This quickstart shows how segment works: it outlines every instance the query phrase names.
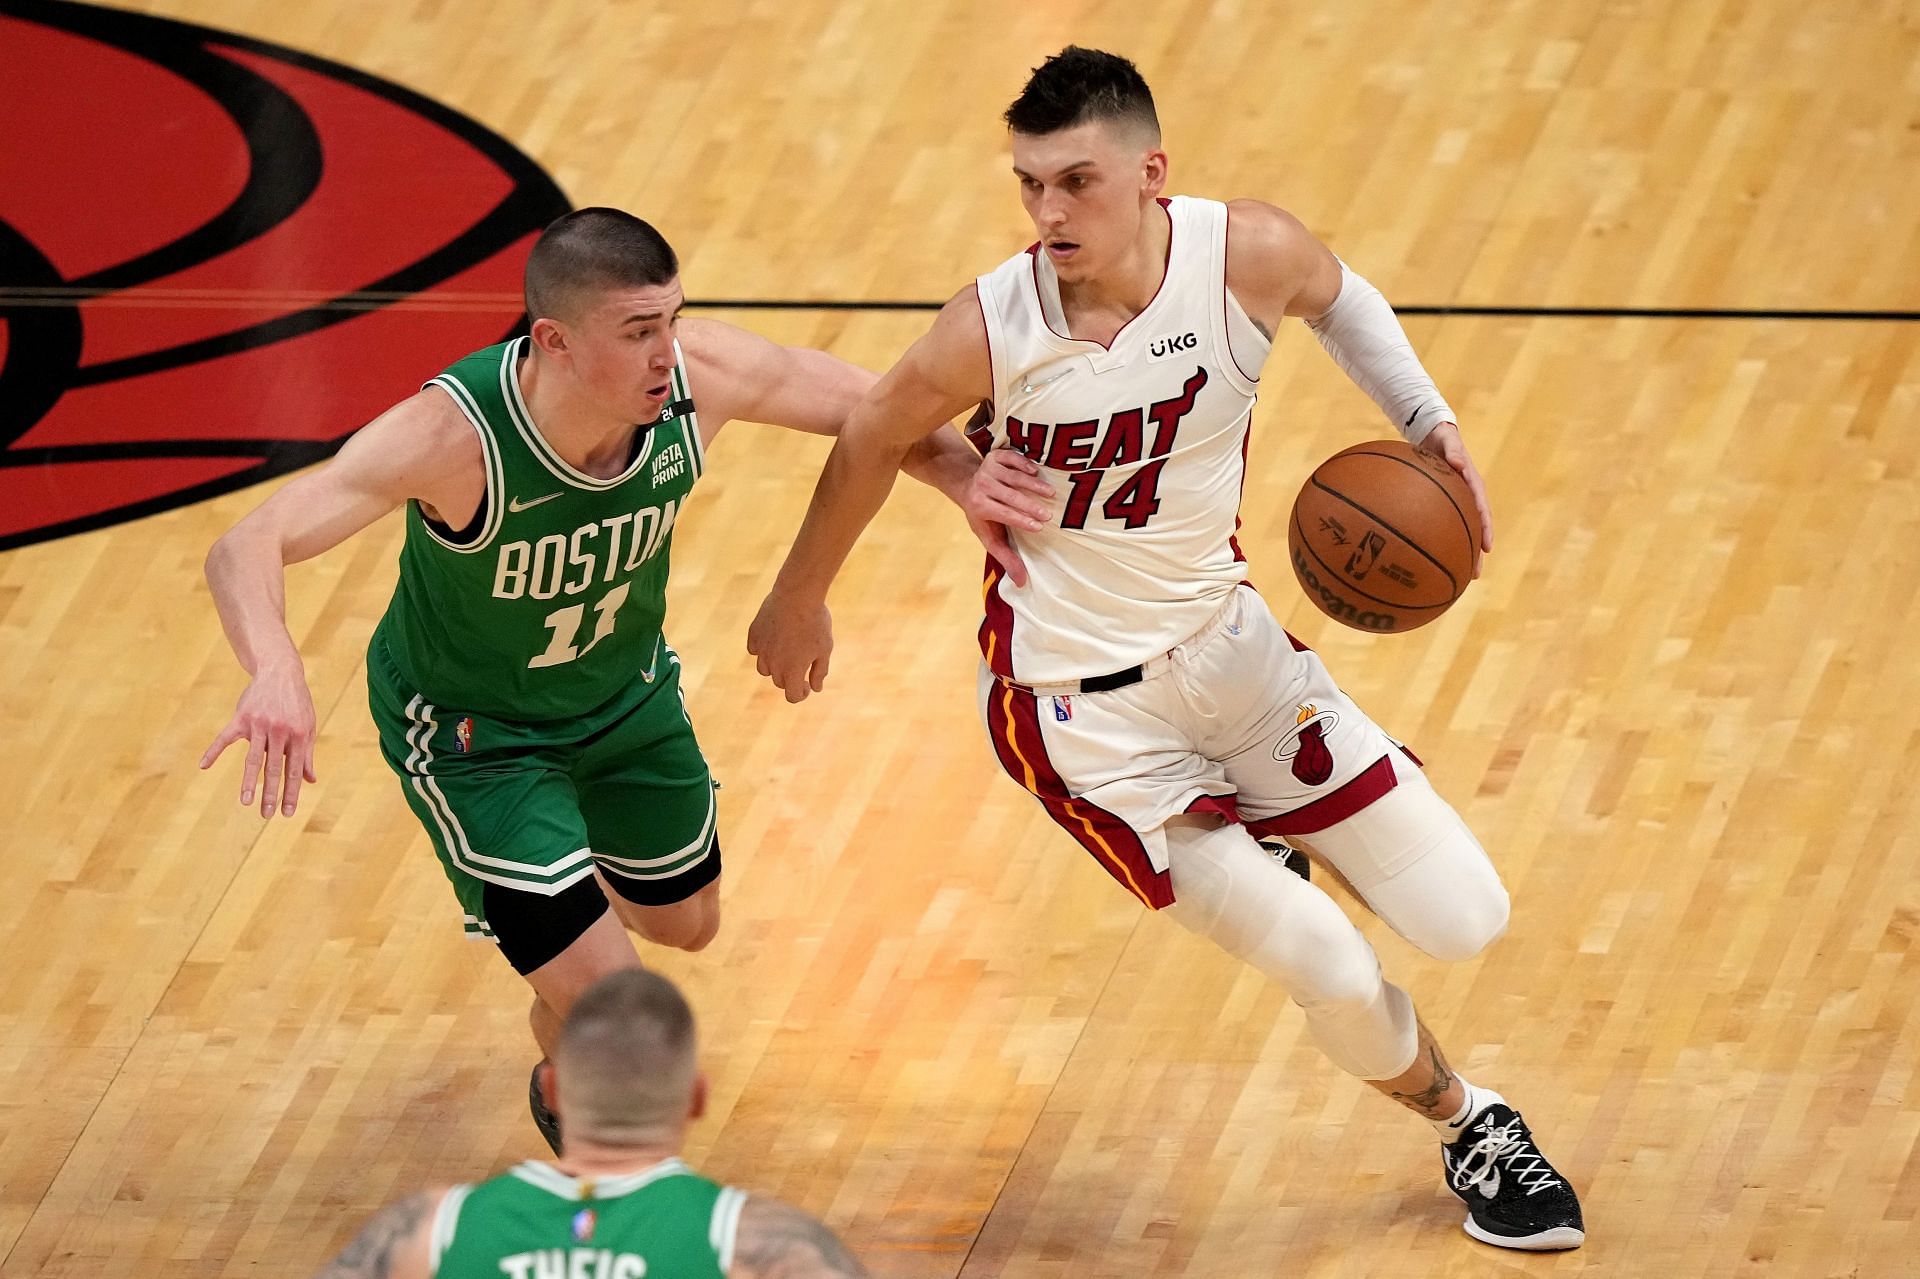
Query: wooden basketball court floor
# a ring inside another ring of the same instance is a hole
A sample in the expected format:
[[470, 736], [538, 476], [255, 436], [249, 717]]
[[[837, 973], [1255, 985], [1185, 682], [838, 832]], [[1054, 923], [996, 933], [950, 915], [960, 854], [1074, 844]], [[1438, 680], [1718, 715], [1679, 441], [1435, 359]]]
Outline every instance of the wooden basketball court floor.
[[[938, 299], [1027, 242], [996, 116], [1032, 64], [1071, 40], [1133, 55], [1158, 91], [1177, 190], [1282, 202], [1401, 305], [1521, 308], [1407, 320], [1490, 479], [1499, 526], [1486, 577], [1441, 622], [1401, 638], [1345, 633], [1306, 605], [1283, 561], [1286, 506], [1315, 461], [1385, 427], [1301, 329], [1286, 332], [1265, 378], [1243, 518], [1256, 583], [1379, 720], [1412, 743], [1495, 856], [1515, 897], [1511, 932], [1477, 962], [1437, 965], [1369, 921], [1368, 934], [1466, 1073], [1515, 1099], [1586, 1201], [1589, 1245], [1557, 1258], [1496, 1253], [1465, 1238], [1427, 1129], [1324, 1063], [1280, 991], [1135, 905], [998, 773], [971, 708], [979, 557], [956, 515], [905, 481], [835, 594], [839, 646], [828, 695], [791, 708], [752, 673], [743, 633], [802, 512], [823, 447], [744, 423], [727, 429], [678, 536], [670, 625], [706, 749], [724, 783], [725, 926], [707, 953], [652, 955], [694, 998], [714, 1097], [689, 1156], [714, 1176], [787, 1196], [836, 1226], [879, 1274], [918, 1276], [1906, 1275], [1920, 1272], [1920, 886], [1916, 886], [1920, 680], [1920, 325], [1908, 319], [1536, 314], [1526, 308], [1896, 311], [1920, 308], [1920, 9], [1894, 2], [1068, 3], [852, 0], [288, 6], [253, 0], [168, 0], [142, 7], [307, 49], [406, 84], [483, 121], [535, 157], [575, 200], [639, 210], [678, 243], [695, 298]], [[207, 544], [266, 491], [261, 489], [0, 556], [0, 803], [9, 831], [0, 879], [0, 1265], [7, 1276], [309, 1274], [387, 1199], [542, 1152], [523, 1105], [531, 1053], [521, 985], [497, 954], [462, 939], [451, 893], [374, 747], [361, 654], [392, 583], [397, 520], [289, 576], [288, 609], [321, 714], [320, 783], [294, 820], [267, 823], [235, 805], [236, 767], [193, 768], [242, 686], [198, 572]], [[765, 333], [883, 368], [926, 323], [924, 313], [720, 311]]]

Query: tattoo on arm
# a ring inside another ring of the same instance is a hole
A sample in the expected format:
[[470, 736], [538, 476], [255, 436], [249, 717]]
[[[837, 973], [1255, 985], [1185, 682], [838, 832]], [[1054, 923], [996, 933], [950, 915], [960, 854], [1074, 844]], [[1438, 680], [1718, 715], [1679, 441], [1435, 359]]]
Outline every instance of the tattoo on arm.
[[1449, 1089], [1455, 1077], [1442, 1058], [1436, 1045], [1429, 1041], [1426, 1046], [1429, 1061], [1432, 1067], [1432, 1077], [1426, 1086], [1410, 1093], [1395, 1091], [1389, 1094], [1396, 1100], [1432, 1118], [1443, 1118], [1435, 1111], [1440, 1099]]
[[868, 1272], [825, 1225], [800, 1210], [773, 1198], [751, 1195], [741, 1215], [735, 1246], [736, 1273], [756, 1279], [865, 1279]]
[[435, 1206], [435, 1196], [423, 1193], [390, 1205], [370, 1219], [358, 1235], [321, 1274], [320, 1279], [389, 1279], [396, 1253], [431, 1214]]

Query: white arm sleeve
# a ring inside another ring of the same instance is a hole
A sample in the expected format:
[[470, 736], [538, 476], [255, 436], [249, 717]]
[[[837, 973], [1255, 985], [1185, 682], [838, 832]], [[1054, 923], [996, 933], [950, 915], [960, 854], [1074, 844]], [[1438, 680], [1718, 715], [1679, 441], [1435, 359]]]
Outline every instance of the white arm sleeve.
[[1380, 407], [1406, 440], [1416, 445], [1441, 421], [1458, 421], [1420, 362], [1394, 312], [1377, 289], [1341, 262], [1342, 286], [1334, 304], [1318, 318], [1307, 322], [1324, 348], [1355, 383]]

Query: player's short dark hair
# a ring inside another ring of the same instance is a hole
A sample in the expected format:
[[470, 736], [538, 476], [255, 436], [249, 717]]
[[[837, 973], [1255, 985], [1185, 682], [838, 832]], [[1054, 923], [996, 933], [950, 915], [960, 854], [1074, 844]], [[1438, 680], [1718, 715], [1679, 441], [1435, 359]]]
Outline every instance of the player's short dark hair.
[[602, 207], [588, 207], [563, 215], [545, 229], [529, 255], [525, 272], [525, 302], [529, 318], [572, 319], [591, 293], [618, 288], [636, 288], [668, 284], [679, 274], [678, 260], [670, 245], [652, 225], [623, 211]]
[[686, 1000], [673, 983], [657, 973], [637, 968], [619, 971], [596, 982], [576, 1001], [566, 1017], [555, 1052], [563, 1126], [606, 1144], [639, 1144], [684, 1118], [697, 1071], [694, 1016]]
[[1044, 135], [1096, 120], [1133, 124], [1151, 131], [1156, 138], [1160, 130], [1151, 91], [1132, 61], [1115, 54], [1070, 45], [1035, 68], [1020, 95], [1004, 113], [1004, 121], [1013, 132], [1031, 135]]

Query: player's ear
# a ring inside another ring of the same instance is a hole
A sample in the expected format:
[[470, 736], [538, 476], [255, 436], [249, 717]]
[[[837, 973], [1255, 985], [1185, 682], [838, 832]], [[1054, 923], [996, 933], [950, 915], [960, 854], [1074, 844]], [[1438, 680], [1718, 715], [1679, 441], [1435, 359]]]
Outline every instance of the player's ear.
[[696, 1077], [690, 1099], [688, 1117], [690, 1121], [697, 1121], [705, 1116], [709, 1098], [709, 1088], [708, 1081], [704, 1073], [698, 1073]]
[[1149, 200], [1156, 199], [1166, 187], [1169, 170], [1168, 158], [1156, 140], [1142, 162], [1143, 183], [1142, 188], [1144, 197]]
[[555, 1067], [551, 1061], [541, 1063], [538, 1069], [539, 1085], [543, 1100], [549, 1111], [559, 1115], [559, 1092]]
[[566, 329], [557, 321], [549, 317], [544, 317], [534, 320], [529, 333], [533, 345], [541, 349], [545, 354], [554, 355], [564, 354], [568, 350]]

